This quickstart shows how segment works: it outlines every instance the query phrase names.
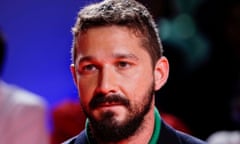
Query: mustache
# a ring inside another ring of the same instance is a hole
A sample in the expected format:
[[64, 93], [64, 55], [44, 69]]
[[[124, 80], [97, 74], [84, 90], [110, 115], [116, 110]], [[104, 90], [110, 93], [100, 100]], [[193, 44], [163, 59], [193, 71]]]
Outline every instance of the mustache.
[[106, 95], [101, 93], [97, 93], [99, 94], [96, 94], [90, 102], [89, 106], [93, 109], [101, 105], [101, 104], [108, 103], [116, 103], [121, 104], [127, 107], [129, 106], [129, 100], [124, 97], [123, 95], [118, 94], [114, 94]]

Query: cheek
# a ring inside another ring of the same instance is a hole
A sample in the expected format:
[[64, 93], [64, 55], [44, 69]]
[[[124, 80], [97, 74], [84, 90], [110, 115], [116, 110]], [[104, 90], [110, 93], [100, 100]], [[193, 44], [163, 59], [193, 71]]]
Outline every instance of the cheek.
[[137, 100], [140, 100], [140, 97], [143, 96], [146, 91], [147, 90], [152, 86], [153, 80], [153, 75], [151, 69], [145, 70], [144, 68], [140, 70], [139, 70], [126, 81], [124, 82], [124, 86], [129, 92], [129, 94], [134, 96], [133, 98]]
[[134, 82], [137, 87], [143, 87], [141, 88], [147, 87], [150, 83], [151, 82], [153, 81], [153, 72], [151, 67], [144, 67], [145, 66], [138, 68], [138, 69], [132, 77]]
[[93, 80], [79, 79], [78, 84], [79, 95], [81, 102], [85, 105], [92, 99], [95, 87], [96, 87], [96, 82], [92, 81]]

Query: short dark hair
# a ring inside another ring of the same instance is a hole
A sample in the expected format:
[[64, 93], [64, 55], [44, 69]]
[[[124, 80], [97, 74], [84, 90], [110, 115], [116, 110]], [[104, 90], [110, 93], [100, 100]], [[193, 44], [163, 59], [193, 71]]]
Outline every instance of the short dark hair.
[[96, 27], [105, 26], [109, 26], [114, 25], [127, 27], [135, 32], [140, 33], [142, 39], [142, 43], [144, 47], [150, 55], [152, 59], [153, 66], [157, 61], [163, 54], [163, 50], [160, 38], [158, 31], [157, 26], [152, 16], [146, 7], [140, 3], [134, 0], [105, 0], [99, 3], [95, 3], [85, 7], [79, 11], [75, 25], [72, 29], [73, 37], [74, 37], [71, 51], [72, 53], [72, 63], [74, 63], [76, 56], [76, 42], [77, 36], [91, 28]]

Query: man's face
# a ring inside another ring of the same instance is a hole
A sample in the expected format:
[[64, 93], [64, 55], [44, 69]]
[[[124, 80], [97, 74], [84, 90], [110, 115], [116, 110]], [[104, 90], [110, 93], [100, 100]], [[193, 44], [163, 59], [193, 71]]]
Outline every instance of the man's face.
[[[147, 52], [141, 45], [141, 39], [128, 29], [124, 27], [112, 26], [104, 26], [106, 27], [91, 28], [85, 33], [78, 37], [76, 44], [76, 56], [75, 64], [72, 68], [73, 75], [79, 92], [80, 100], [83, 109], [93, 127], [97, 133], [99, 125], [104, 129], [99, 129], [101, 134], [106, 131], [110, 132], [104, 136], [113, 135], [117, 140], [117, 136], [113, 132], [119, 133], [119, 135], [123, 135], [127, 131], [133, 131], [128, 134], [129, 135], [134, 132], [141, 123], [145, 115], [149, 110], [153, 103], [154, 80], [153, 71], [150, 55]], [[136, 127], [132, 129], [128, 127]]]

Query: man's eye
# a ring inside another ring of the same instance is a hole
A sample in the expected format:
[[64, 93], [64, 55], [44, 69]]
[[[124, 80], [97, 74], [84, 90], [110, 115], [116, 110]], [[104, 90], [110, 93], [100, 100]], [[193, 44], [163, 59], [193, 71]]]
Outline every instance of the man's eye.
[[117, 64], [119, 68], [127, 68], [131, 65], [127, 62], [121, 61], [123, 62], [118, 62], [118, 64]]
[[88, 65], [84, 66], [83, 65], [82, 71], [88, 72], [93, 71], [95, 71], [97, 69], [95, 65], [91, 64]]

